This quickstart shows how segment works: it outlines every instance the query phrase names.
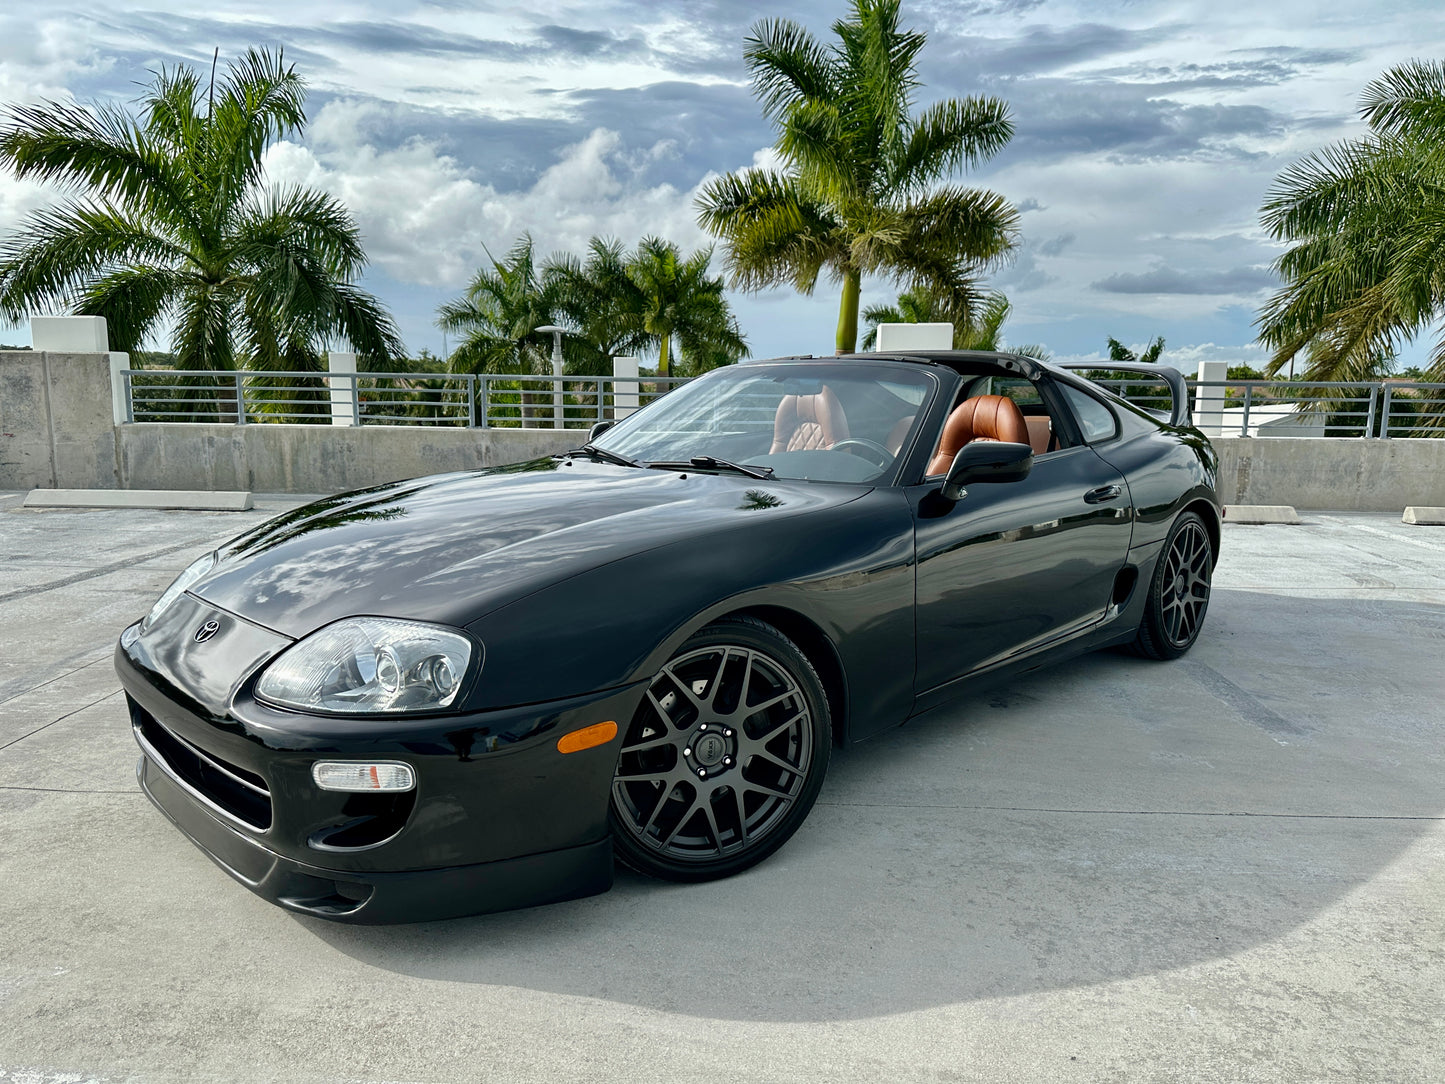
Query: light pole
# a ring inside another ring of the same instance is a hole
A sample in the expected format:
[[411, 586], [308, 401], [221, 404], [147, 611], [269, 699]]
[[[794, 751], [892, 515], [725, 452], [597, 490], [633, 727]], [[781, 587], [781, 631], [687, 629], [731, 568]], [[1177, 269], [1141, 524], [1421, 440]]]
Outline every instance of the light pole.
[[554, 428], [560, 429], [564, 428], [563, 386], [561, 379], [563, 371], [562, 338], [567, 329], [553, 325], [545, 325], [533, 329], [539, 333], [550, 333], [553, 337], [553, 350], [551, 360], [554, 380], [553, 387], [553, 404]]

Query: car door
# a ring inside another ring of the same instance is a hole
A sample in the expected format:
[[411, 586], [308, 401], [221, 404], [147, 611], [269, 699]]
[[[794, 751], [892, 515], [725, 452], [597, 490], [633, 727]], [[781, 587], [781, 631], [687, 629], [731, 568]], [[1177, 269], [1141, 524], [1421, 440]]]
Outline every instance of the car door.
[[1084, 443], [1036, 456], [1029, 476], [1017, 482], [969, 485], [964, 499], [952, 505], [938, 498], [938, 480], [908, 488], [915, 521], [917, 662], [915, 688], [918, 693], [1085, 629], [1102, 618], [1130, 544], [1132, 513], [1125, 477]]

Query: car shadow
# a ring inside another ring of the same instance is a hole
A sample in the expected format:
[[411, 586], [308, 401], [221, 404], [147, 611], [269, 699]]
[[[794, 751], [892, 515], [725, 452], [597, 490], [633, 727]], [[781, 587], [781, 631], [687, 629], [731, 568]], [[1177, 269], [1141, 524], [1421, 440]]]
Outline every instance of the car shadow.
[[295, 919], [337, 950], [374, 966], [417, 977], [517, 987], [614, 1001], [704, 1017], [768, 1021], [843, 1020], [1152, 974], [1242, 952], [1300, 927], [1367, 882], [1440, 819], [1445, 797], [1435, 716], [1445, 683], [1430, 649], [1445, 633], [1445, 605], [1217, 590], [1203, 638], [1185, 659], [1163, 665], [1107, 651], [1078, 659], [942, 708], [835, 758], [820, 800], [802, 830], [781, 852], [743, 876], [703, 885], [664, 884], [621, 870], [611, 893], [565, 904], [449, 922], [374, 929]]

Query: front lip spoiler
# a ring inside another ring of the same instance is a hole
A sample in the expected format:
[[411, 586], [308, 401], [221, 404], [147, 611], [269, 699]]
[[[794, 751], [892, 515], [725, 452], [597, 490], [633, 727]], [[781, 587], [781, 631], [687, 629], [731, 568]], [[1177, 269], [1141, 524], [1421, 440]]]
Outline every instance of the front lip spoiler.
[[292, 912], [351, 924], [385, 924], [436, 920], [494, 912], [584, 897], [608, 891], [614, 878], [611, 836], [579, 846], [472, 865], [402, 872], [342, 871], [312, 866], [286, 858], [216, 817], [146, 753], [137, 762], [137, 780], [150, 801], [223, 871], [257, 895]]

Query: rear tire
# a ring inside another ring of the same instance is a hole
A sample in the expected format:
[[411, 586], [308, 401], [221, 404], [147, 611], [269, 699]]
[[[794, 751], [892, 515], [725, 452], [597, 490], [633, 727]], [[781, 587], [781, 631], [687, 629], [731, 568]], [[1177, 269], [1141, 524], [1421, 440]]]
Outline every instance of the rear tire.
[[1183, 512], [1172, 526], [1151, 579], [1145, 610], [1132, 650], [1139, 655], [1157, 660], [1174, 660], [1186, 653], [1198, 638], [1208, 606], [1214, 557], [1209, 533], [1202, 519], [1194, 512]]
[[824, 688], [808, 658], [782, 633], [762, 621], [739, 615], [715, 621], [689, 637], [654, 679], [625, 733], [614, 778], [609, 815], [617, 858], [633, 869], [668, 880], [694, 882], [721, 878], [746, 870], [778, 850], [803, 823], [822, 786], [831, 747], [831, 722]]

